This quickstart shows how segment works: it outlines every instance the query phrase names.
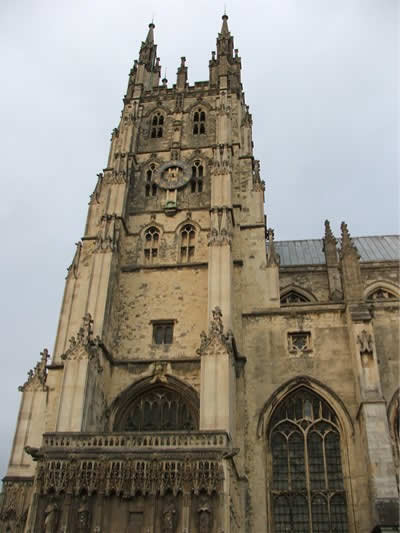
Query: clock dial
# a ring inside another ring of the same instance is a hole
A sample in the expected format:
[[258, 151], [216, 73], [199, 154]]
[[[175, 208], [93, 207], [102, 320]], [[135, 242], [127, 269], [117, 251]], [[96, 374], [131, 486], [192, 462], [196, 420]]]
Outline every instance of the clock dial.
[[157, 171], [153, 179], [153, 180], [160, 188], [172, 190], [181, 188], [189, 182], [191, 178], [191, 168], [182, 161], [175, 160], [164, 164]]

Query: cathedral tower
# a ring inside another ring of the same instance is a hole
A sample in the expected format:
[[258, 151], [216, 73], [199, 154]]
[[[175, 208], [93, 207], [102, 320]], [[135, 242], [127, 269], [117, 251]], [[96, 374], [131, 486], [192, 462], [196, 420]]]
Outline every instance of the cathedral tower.
[[[253, 155], [252, 120], [241, 86], [241, 63], [225, 14], [209, 64], [209, 79], [189, 85], [186, 58], [181, 58], [174, 86], [162, 78], [152, 22], [130, 73], [120, 121], [113, 131], [107, 166], [99, 175], [90, 200], [85, 229], [68, 271], [54, 349], [51, 358], [46, 348], [22, 388], [22, 399], [4, 491], [0, 531], [25, 532], [190, 533], [314, 531], [366, 532], [383, 525], [393, 525], [397, 483], [395, 469], [398, 439], [390, 421], [399, 419], [395, 379], [380, 379], [378, 348], [383, 362], [394, 345], [379, 340], [379, 335], [394, 334], [393, 310], [398, 306], [398, 279], [380, 285], [378, 260], [366, 271], [345, 224], [342, 228], [340, 255], [328, 221], [325, 236], [312, 253], [297, 245], [297, 263], [290, 244], [276, 242], [264, 215], [264, 184], [260, 176], [260, 165]], [[395, 271], [393, 257], [384, 258], [387, 270]], [[390, 417], [386, 417], [385, 397], [392, 398]], [[378, 432], [374, 423], [382, 416]]]

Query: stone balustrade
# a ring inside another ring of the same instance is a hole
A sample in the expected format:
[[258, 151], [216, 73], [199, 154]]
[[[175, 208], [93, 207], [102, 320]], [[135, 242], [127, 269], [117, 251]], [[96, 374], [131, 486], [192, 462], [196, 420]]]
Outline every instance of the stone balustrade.
[[131, 433], [127, 432], [119, 433], [76, 433], [68, 432], [44, 433], [42, 448], [51, 449], [90, 449], [94, 450], [98, 449], [114, 451], [161, 451], [174, 450], [178, 451], [187, 449], [196, 450], [216, 450], [230, 447], [231, 442], [228, 433], [221, 431], [193, 431], [189, 432], [181, 431], [173, 431], [169, 432], [149, 432]]

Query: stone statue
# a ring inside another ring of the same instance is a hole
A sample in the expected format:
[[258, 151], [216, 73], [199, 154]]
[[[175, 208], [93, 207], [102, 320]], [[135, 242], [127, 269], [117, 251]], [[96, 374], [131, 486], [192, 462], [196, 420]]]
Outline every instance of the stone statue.
[[84, 496], [80, 505], [78, 509], [78, 529], [81, 531], [85, 531], [88, 529], [89, 525], [89, 509], [88, 505], [87, 498], [88, 497]]
[[199, 517], [199, 533], [211, 533], [211, 509], [208, 498], [206, 496], [202, 496], [200, 500], [198, 510], [197, 510]]
[[58, 517], [58, 506], [54, 498], [49, 502], [46, 508], [44, 513], [45, 517], [44, 523], [45, 533], [54, 533], [56, 532]]
[[171, 497], [167, 501], [163, 509], [162, 518], [162, 533], [174, 533], [176, 528], [177, 518], [177, 512], [176, 507]]

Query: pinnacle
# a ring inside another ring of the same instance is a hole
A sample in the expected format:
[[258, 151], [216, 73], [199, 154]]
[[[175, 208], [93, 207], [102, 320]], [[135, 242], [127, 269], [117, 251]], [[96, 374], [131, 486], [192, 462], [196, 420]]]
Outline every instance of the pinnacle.
[[153, 22], [152, 21], [149, 25], [149, 28], [145, 43], [146, 42], [148, 44], [153, 44], [154, 42], [154, 30], [155, 26]]
[[228, 35], [230, 34], [227, 21], [228, 21], [228, 16], [225, 12], [224, 15], [222, 17], [223, 22], [222, 24], [221, 31], [221, 35]]

